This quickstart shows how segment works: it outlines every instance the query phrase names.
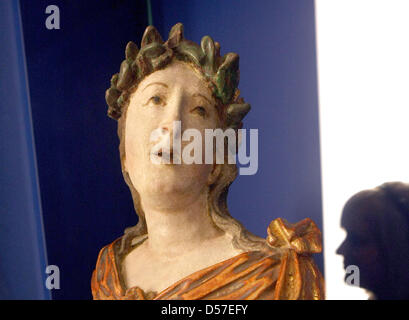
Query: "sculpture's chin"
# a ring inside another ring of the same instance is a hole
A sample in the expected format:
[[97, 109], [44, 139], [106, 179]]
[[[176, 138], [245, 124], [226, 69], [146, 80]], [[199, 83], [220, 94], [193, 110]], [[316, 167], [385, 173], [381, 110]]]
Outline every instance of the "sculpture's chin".
[[188, 193], [189, 188], [187, 183], [181, 179], [177, 179], [176, 177], [165, 177], [158, 181], [154, 181], [145, 187], [148, 194], [153, 195], [155, 194], [161, 197], [172, 197], [176, 196], [180, 194]]
[[196, 200], [205, 190], [204, 186], [205, 186], [199, 177], [189, 177], [175, 174], [161, 175], [156, 175], [151, 179], [144, 181], [139, 181], [136, 188], [143, 203], [159, 210], [163, 210], [167, 209], [169, 210], [186, 207]]

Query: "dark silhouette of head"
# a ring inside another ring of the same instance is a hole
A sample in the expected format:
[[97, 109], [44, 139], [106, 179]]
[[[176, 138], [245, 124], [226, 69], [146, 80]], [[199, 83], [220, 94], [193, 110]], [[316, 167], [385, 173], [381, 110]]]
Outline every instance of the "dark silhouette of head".
[[398, 182], [388, 182], [374, 189], [361, 191], [350, 198], [344, 207], [341, 222], [341, 226], [348, 232], [345, 240], [337, 250], [337, 253], [344, 256], [344, 266], [355, 265], [359, 267], [360, 275], [360, 286], [372, 292], [377, 299], [409, 299], [409, 275], [408, 271], [409, 257], [409, 184]]

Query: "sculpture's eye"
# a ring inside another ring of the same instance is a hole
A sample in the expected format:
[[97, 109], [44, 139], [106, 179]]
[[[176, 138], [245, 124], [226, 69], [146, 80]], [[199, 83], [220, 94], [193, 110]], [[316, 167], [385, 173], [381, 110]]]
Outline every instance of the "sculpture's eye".
[[163, 100], [160, 96], [156, 95], [154, 97], [153, 95], [150, 99], [151, 102], [155, 105], [162, 105], [164, 101]]
[[205, 108], [202, 106], [196, 106], [193, 110], [193, 112], [199, 115], [204, 118], [207, 116], [207, 112]]

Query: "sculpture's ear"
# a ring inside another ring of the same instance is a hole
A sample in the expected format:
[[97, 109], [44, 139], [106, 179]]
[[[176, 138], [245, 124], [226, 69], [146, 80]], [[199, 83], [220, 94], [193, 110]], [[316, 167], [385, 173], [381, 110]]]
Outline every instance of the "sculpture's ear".
[[208, 180], [208, 184], [209, 186], [215, 183], [215, 182], [219, 176], [221, 172], [222, 166], [222, 164], [218, 164], [214, 163], [213, 166], [213, 168], [210, 174], [209, 175]]

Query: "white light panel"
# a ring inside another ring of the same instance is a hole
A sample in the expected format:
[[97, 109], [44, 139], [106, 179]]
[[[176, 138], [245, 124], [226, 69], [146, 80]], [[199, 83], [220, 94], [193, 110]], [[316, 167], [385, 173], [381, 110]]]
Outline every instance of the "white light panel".
[[323, 197], [323, 218], [325, 250], [324, 255], [326, 279], [327, 299], [367, 299], [367, 293], [361, 289], [345, 285], [342, 258], [334, 253], [344, 239], [345, 233], [340, 227], [341, 210], [346, 201], [355, 193], [365, 189], [372, 188], [388, 181], [409, 181], [409, 0], [316, 0], [317, 63], [318, 67], [321, 153]]

